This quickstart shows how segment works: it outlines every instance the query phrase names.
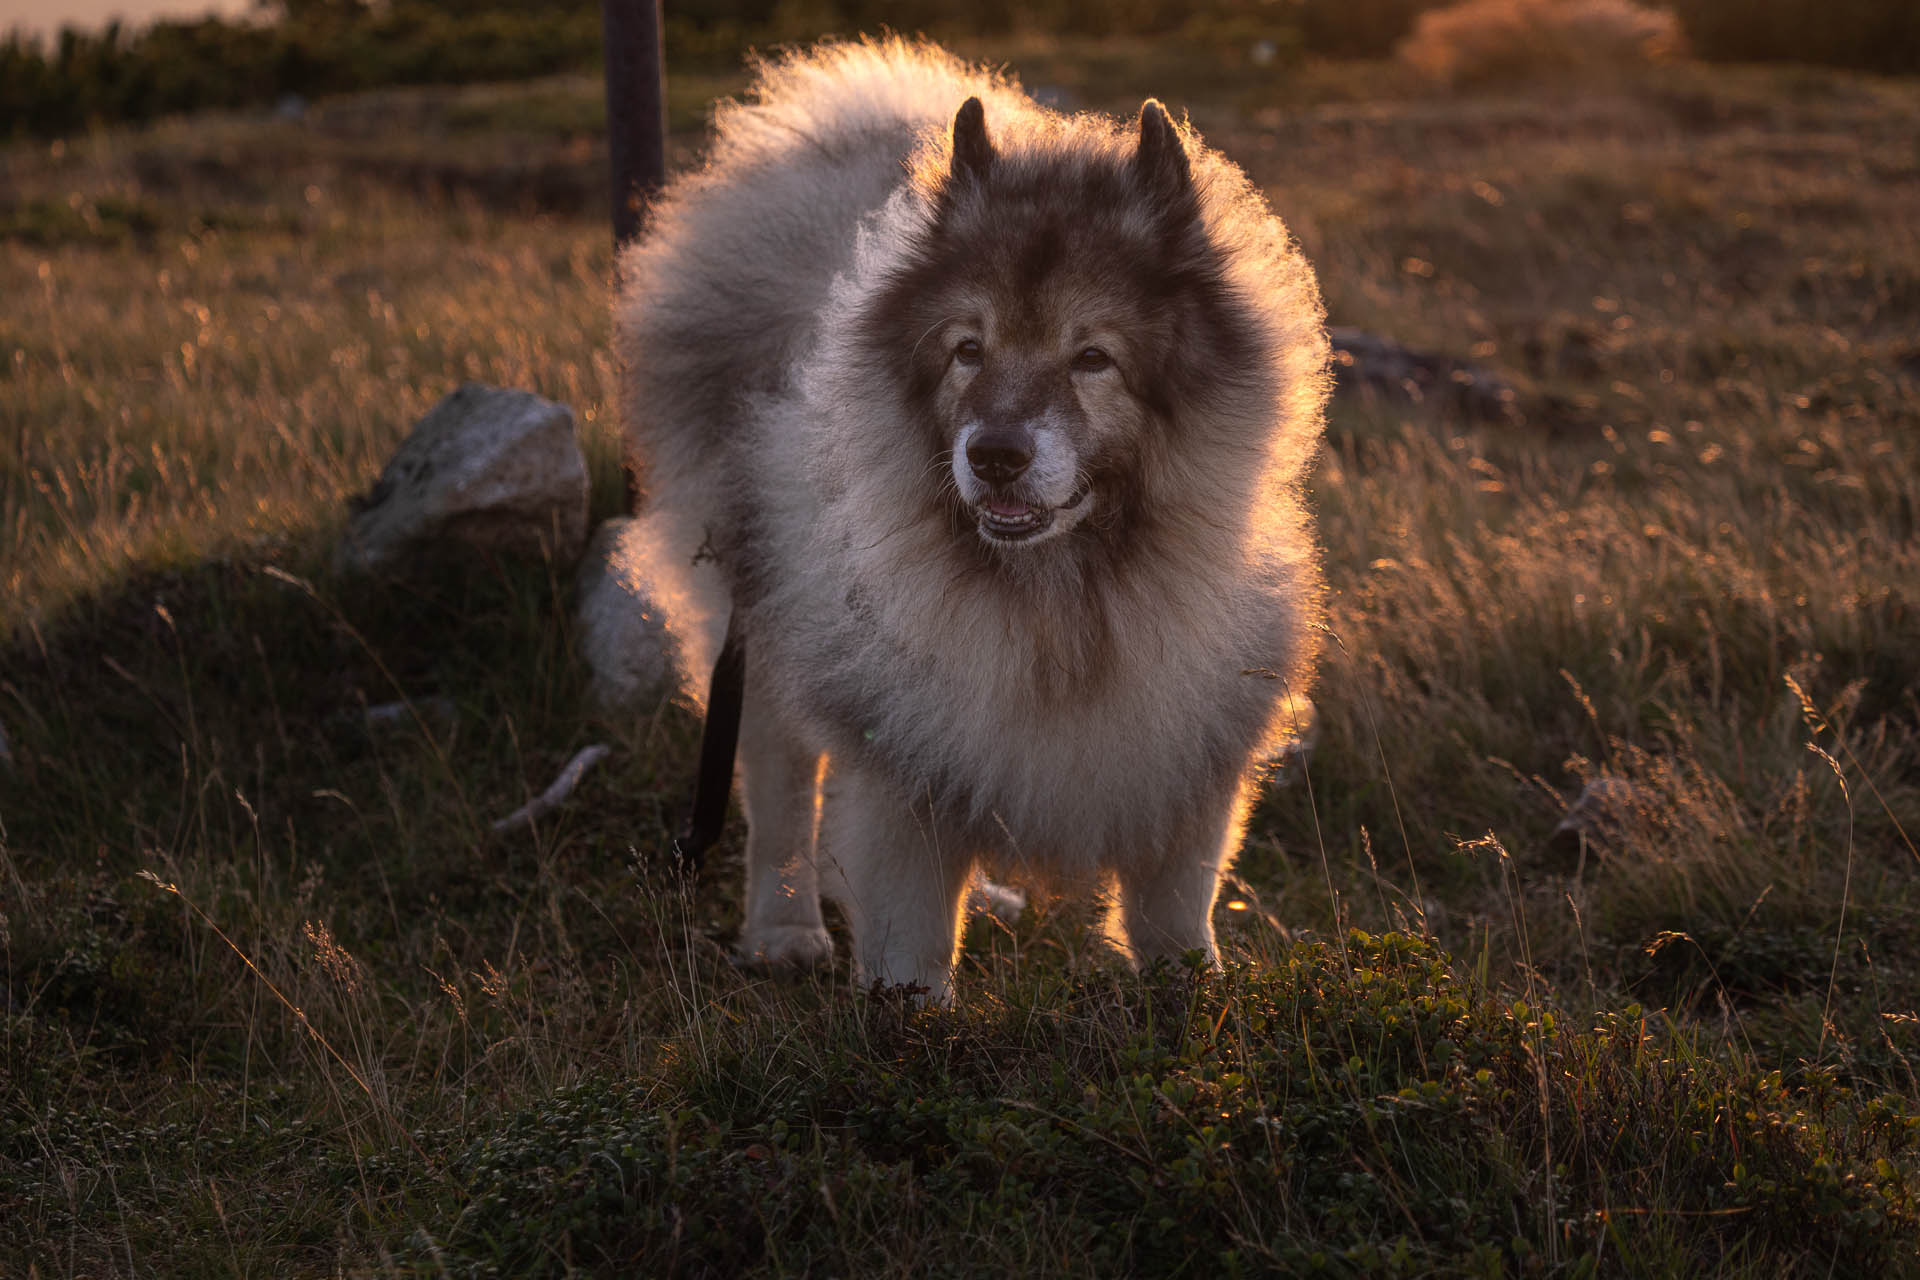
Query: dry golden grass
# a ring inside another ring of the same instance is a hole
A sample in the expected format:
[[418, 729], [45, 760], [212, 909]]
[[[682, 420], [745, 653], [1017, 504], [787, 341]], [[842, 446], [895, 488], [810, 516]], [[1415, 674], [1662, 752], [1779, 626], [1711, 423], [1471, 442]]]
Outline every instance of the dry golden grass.
[[50, 162], [16, 148], [5, 160], [18, 233], [0, 246], [0, 289], [9, 299], [0, 334], [8, 361], [4, 410], [9, 440], [0, 465], [0, 508], [10, 548], [0, 579], [0, 628], [12, 632], [24, 621], [144, 563], [187, 563], [210, 552], [267, 546], [334, 518], [345, 497], [366, 485], [408, 423], [463, 378], [529, 387], [578, 407], [592, 448], [611, 458], [598, 408], [606, 372], [604, 290], [611, 248], [585, 228], [498, 214], [468, 202], [425, 214], [419, 200], [309, 155], [300, 126], [236, 127], [171, 125], [132, 141], [111, 135], [76, 143]]

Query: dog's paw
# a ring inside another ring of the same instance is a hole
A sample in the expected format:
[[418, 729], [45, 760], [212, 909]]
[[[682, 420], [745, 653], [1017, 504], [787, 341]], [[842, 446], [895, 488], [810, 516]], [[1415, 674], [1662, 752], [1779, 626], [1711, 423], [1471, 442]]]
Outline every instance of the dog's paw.
[[831, 939], [825, 929], [817, 926], [781, 925], [752, 930], [742, 936], [735, 950], [735, 962], [743, 967], [778, 972], [796, 973], [824, 965], [830, 961], [833, 948]]

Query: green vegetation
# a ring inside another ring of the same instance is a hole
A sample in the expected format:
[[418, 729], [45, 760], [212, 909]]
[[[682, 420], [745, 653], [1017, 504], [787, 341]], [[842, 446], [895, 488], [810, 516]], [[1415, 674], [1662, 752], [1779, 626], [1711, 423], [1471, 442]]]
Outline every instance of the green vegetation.
[[[1777, 1073], [1738, 1080], [1633, 1008], [1575, 1032], [1522, 1002], [1502, 1003], [1462, 983], [1426, 942], [1355, 934], [1340, 942], [1261, 948], [1248, 967], [1219, 977], [1018, 981], [963, 1017], [906, 1015], [891, 1001], [800, 1014], [810, 1058], [751, 1001], [695, 1062], [643, 1087], [596, 1081], [558, 1093], [469, 1140], [450, 1165], [473, 1198], [436, 1260], [516, 1273], [552, 1266], [555, 1222], [570, 1221], [574, 1263], [663, 1274], [840, 1273], [1233, 1275], [1287, 1273], [1484, 1276], [1509, 1267], [1680, 1273], [1786, 1259], [1818, 1266], [1841, 1252], [1871, 1275], [1911, 1257], [1883, 1225], [1916, 1209], [1906, 1180], [1891, 1171], [1853, 1178], [1809, 1158], [1834, 1125], [1866, 1133], [1874, 1152], [1901, 1153], [1920, 1137], [1920, 1119], [1892, 1100], [1859, 1105], [1816, 1077], [1789, 1090]], [[1634, 1220], [1650, 1204], [1669, 1220], [1653, 1230]]]
[[[1098, 939], [1095, 904], [1042, 901], [1015, 926], [974, 925], [950, 1013], [850, 993], [844, 971], [773, 983], [727, 963], [741, 885], [725, 856], [690, 895], [649, 865], [688, 794], [697, 724], [676, 707], [605, 724], [585, 704], [564, 565], [445, 564], [408, 580], [346, 581], [327, 562], [345, 510], [419, 412], [466, 377], [531, 388], [577, 407], [601, 516], [623, 501], [605, 355], [609, 260], [598, 84], [581, 75], [510, 87], [393, 90], [321, 102], [302, 122], [212, 116], [0, 150], [0, 1222], [0, 1274], [763, 1274], [1920, 1275], [1920, 539], [1920, 86], [1835, 72], [1681, 67], [1607, 82], [1429, 96], [1375, 63], [1257, 73], [1200, 51], [1035, 39], [970, 47], [1099, 110], [1162, 94], [1250, 170], [1320, 269], [1333, 318], [1487, 367], [1516, 387], [1516, 420], [1467, 421], [1442, 404], [1341, 400], [1315, 484], [1335, 637], [1316, 693], [1324, 734], [1306, 772], [1265, 797], [1219, 919], [1229, 972], [1128, 974]], [[529, 832], [488, 830], [589, 741], [616, 746], [565, 807]], [[674, 154], [694, 157], [703, 102], [737, 79], [674, 78]], [[1572, 797], [1602, 779], [1619, 799], [1580, 836], [1554, 832]], [[367, 706], [405, 699], [416, 715], [370, 722]]]
[[396, 85], [516, 79], [598, 67], [602, 51], [597, 7], [561, 7], [555, 11], [450, 13], [435, 4], [414, 2], [367, 10], [353, 7], [292, 16], [272, 24], [208, 20], [161, 22], [132, 33], [115, 22], [96, 34], [66, 28], [49, 49], [12, 32], [0, 43], [0, 137], [69, 135], [101, 122], [144, 121], [183, 111], [272, 105], [286, 95], [314, 96]]

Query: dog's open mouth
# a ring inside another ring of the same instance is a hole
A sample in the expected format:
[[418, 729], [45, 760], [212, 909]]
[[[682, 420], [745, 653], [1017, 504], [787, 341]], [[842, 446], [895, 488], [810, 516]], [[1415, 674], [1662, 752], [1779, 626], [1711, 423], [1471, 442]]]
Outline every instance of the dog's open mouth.
[[1017, 543], [1034, 538], [1051, 527], [1057, 514], [1077, 508], [1088, 497], [1089, 485], [1084, 479], [1066, 500], [1057, 507], [1046, 507], [1010, 498], [989, 497], [974, 509], [980, 532], [992, 542]]
[[980, 531], [994, 541], [1017, 542], [1035, 536], [1051, 524], [1053, 516], [1051, 509], [995, 498], [975, 508]]

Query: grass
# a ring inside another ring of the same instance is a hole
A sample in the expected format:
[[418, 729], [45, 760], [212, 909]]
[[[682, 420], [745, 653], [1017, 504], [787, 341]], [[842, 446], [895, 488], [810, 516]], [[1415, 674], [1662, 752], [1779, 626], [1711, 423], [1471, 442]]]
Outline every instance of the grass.
[[[1521, 422], [1466, 422], [1433, 405], [1341, 400], [1315, 486], [1335, 637], [1316, 692], [1325, 733], [1303, 776], [1265, 797], [1220, 919], [1229, 971], [1131, 976], [1091, 937], [1092, 904], [1043, 902], [1015, 927], [975, 925], [950, 1014], [851, 996], [843, 972], [771, 984], [726, 963], [740, 885], [724, 861], [689, 895], [651, 866], [687, 795], [697, 724], [672, 706], [614, 724], [595, 718], [572, 647], [567, 565], [451, 562], [408, 580], [337, 578], [327, 558], [344, 511], [418, 413], [465, 377], [523, 386], [576, 406], [602, 516], [621, 504], [606, 355], [607, 248], [593, 83], [395, 93], [319, 104], [306, 122], [208, 116], [0, 154], [0, 968], [6, 984], [0, 1079], [0, 1273], [616, 1274], [1920, 1274], [1920, 853], [1920, 457], [1920, 87], [1831, 72], [1674, 67], [1653, 77], [1434, 96], [1369, 63], [1219, 76], [1115, 41], [977, 49], [1102, 110], [1161, 94], [1250, 169], [1318, 264], [1334, 318], [1491, 368], [1516, 388]], [[488, 830], [593, 740], [617, 748], [561, 812], [514, 836]], [[712, 81], [677, 84], [674, 147], [688, 161]], [[1618, 802], [1580, 835], [1555, 834], [1571, 799], [1604, 779]], [[364, 711], [401, 698], [420, 714], [393, 724]]]

